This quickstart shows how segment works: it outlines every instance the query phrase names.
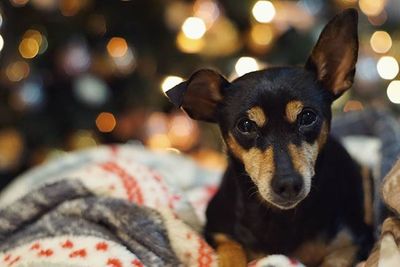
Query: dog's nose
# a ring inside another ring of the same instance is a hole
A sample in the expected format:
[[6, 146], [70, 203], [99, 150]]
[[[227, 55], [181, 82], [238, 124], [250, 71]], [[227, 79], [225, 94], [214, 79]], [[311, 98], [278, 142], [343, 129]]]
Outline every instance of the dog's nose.
[[285, 199], [292, 199], [298, 196], [303, 187], [303, 180], [301, 176], [296, 174], [292, 174], [294, 175], [275, 177], [274, 178], [271, 185], [274, 192], [281, 197]]

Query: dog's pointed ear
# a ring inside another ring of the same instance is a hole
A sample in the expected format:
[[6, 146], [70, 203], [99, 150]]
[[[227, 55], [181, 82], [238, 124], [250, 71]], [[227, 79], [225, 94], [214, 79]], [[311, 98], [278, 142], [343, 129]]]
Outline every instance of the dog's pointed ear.
[[216, 110], [218, 105], [223, 99], [223, 90], [230, 84], [227, 80], [219, 74], [212, 70], [204, 69], [196, 72], [186, 81], [179, 84], [166, 92], [166, 94], [170, 100], [175, 106], [180, 107], [193, 119], [211, 122], [216, 122]]
[[358, 55], [358, 33], [357, 29], [358, 21], [358, 12], [354, 9], [348, 9], [335, 17], [326, 25], [321, 34], [317, 43], [313, 49], [311, 55], [306, 64], [306, 69], [313, 71], [317, 74], [318, 79], [326, 89], [330, 91], [333, 95], [336, 98], [352, 86], [355, 73], [355, 67]]

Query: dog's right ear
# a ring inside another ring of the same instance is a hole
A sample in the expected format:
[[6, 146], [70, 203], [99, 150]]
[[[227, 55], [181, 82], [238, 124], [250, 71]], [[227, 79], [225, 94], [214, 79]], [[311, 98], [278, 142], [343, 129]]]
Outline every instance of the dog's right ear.
[[358, 35], [357, 31], [358, 17], [358, 12], [354, 9], [348, 9], [343, 12], [332, 19], [323, 30], [306, 64], [306, 68], [316, 73], [318, 79], [326, 89], [330, 91], [335, 98], [337, 98], [352, 86], [353, 82], [358, 54]]
[[223, 90], [230, 84], [227, 80], [219, 74], [212, 70], [204, 69], [196, 72], [187, 80], [167, 91], [166, 94], [170, 100], [176, 107], [180, 107], [193, 119], [211, 122], [216, 122], [216, 110], [218, 105], [223, 99]]

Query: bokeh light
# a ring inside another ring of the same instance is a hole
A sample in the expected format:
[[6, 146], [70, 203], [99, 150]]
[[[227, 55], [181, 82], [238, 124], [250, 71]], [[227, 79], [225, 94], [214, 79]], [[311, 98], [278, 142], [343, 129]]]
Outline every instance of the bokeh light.
[[386, 4], [386, 0], [359, 0], [359, 6], [362, 11], [362, 12], [368, 16], [376, 16], [380, 14], [383, 10]]
[[10, 0], [11, 4], [16, 7], [21, 7], [27, 4], [29, 0]]
[[2, 10], [0, 7], [0, 27], [2, 27], [3, 23], [3, 17]]
[[83, 75], [76, 79], [74, 83], [74, 92], [78, 99], [82, 102], [90, 106], [94, 107], [103, 105], [109, 97], [109, 91], [108, 87], [106, 83], [100, 79], [92, 75]]
[[193, 39], [189, 38], [182, 32], [180, 32], [177, 37], [176, 43], [178, 47], [182, 52], [187, 53], [197, 53], [201, 51], [205, 46], [205, 41], [202, 39]]
[[28, 64], [24, 61], [17, 61], [9, 64], [6, 69], [6, 75], [9, 80], [13, 82], [18, 82], [27, 77], [29, 76], [30, 70], [29, 64]]
[[396, 77], [399, 71], [399, 67], [398, 63], [394, 57], [388, 56], [382, 56], [378, 61], [377, 66], [377, 70], [381, 78], [385, 79], [390, 80]]
[[212, 26], [213, 23], [217, 20], [220, 15], [220, 11], [217, 2], [213, 0], [197, 0], [194, 5], [193, 8], [196, 17], [203, 19], [208, 28]]
[[272, 27], [268, 24], [256, 24], [252, 27], [251, 32], [251, 37], [254, 42], [259, 45], [263, 45], [265, 46], [271, 44], [272, 41], [274, 37], [274, 32]]
[[74, 75], [79, 74], [85, 72], [89, 68], [91, 61], [90, 53], [89, 53], [87, 45], [83, 40], [79, 39], [75, 40], [69, 42], [64, 49], [62, 55], [61, 66], [68, 75]]
[[128, 45], [125, 39], [121, 37], [115, 37], [111, 38], [107, 45], [107, 50], [110, 56], [115, 57], [122, 57], [127, 53], [128, 49]]
[[20, 106], [19, 109], [34, 109], [38, 107], [43, 104], [45, 97], [43, 90], [43, 86], [41, 82], [39, 81], [31, 80], [27, 80], [29, 81], [24, 82], [17, 92], [17, 94]]
[[274, 5], [270, 1], [260, 0], [255, 3], [252, 9], [252, 12], [253, 16], [256, 20], [257, 21], [261, 23], [268, 23], [272, 21], [275, 16], [276, 12]]
[[34, 39], [37, 43], [39, 47], [42, 45], [43, 37], [41, 33], [38, 30], [30, 29], [26, 31], [23, 36], [24, 39], [30, 39], [28, 38]]
[[387, 90], [387, 95], [389, 99], [392, 103], [399, 104], [400, 104], [400, 80], [394, 80], [388, 85]]
[[165, 134], [154, 134], [147, 139], [146, 144], [150, 149], [166, 149], [171, 147], [171, 143], [167, 135]]
[[387, 32], [383, 31], [377, 31], [373, 33], [370, 40], [370, 44], [373, 50], [377, 53], [385, 53], [389, 51], [392, 46], [392, 40], [390, 36]]
[[167, 135], [172, 147], [182, 150], [186, 151], [193, 147], [198, 140], [199, 130], [195, 121], [191, 120], [186, 114], [182, 113], [179, 113], [172, 115], [169, 121], [169, 127]]
[[19, 51], [22, 57], [26, 59], [31, 59], [35, 57], [38, 54], [39, 50], [39, 45], [37, 41], [33, 38], [23, 38], [19, 46]]
[[205, 23], [201, 18], [195, 17], [188, 17], [184, 22], [182, 26], [182, 31], [188, 38], [196, 40], [202, 38], [206, 31], [206, 27]]
[[4, 46], [4, 40], [1, 34], [0, 37], [0, 52], [1, 52]]
[[112, 57], [112, 59], [116, 68], [118, 72], [124, 74], [128, 74], [135, 70], [137, 64], [135, 55], [131, 47], [128, 47], [126, 51], [123, 56], [119, 57]]
[[20, 164], [20, 160], [24, 147], [24, 141], [21, 135], [17, 130], [11, 128], [7, 128], [0, 131], [0, 171], [4, 171], [12, 169], [16, 167]]
[[93, 147], [97, 145], [97, 141], [95, 136], [91, 131], [85, 130], [78, 130], [71, 135], [69, 139], [69, 149], [72, 150], [78, 150]]
[[183, 81], [183, 78], [182, 78], [178, 76], [168, 76], [162, 81], [161, 88], [164, 93], [169, 90]]
[[343, 112], [345, 112], [360, 111], [364, 109], [364, 108], [363, 104], [359, 101], [355, 100], [350, 100], [348, 101], [347, 101], [343, 109]]
[[379, 15], [375, 16], [368, 16], [368, 21], [374, 26], [380, 26], [384, 24], [387, 21], [388, 17], [387, 13], [384, 9]]
[[240, 58], [239, 58], [235, 65], [235, 70], [238, 76], [241, 76], [245, 74], [250, 72], [259, 70], [260, 68], [260, 67], [256, 59], [251, 57], [242, 57]]
[[59, 8], [63, 16], [73, 16], [75, 15], [87, 4], [88, 0], [60, 0], [59, 4]]
[[109, 133], [113, 131], [117, 123], [115, 118], [113, 114], [108, 112], [103, 112], [99, 114], [96, 119], [96, 125], [99, 131], [105, 133]]
[[365, 56], [361, 55], [358, 60], [357, 65], [356, 78], [364, 82], [371, 83], [376, 81], [380, 79], [380, 75], [378, 74], [376, 66], [377, 66], [377, 60], [375, 57]]
[[46, 11], [52, 11], [56, 9], [59, 3], [59, 0], [30, 0], [33, 6], [38, 9]]

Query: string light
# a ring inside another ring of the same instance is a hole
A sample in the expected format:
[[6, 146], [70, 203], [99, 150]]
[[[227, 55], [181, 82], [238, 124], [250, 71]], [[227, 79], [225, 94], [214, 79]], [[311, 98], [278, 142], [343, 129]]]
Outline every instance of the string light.
[[238, 76], [241, 76], [245, 74], [250, 72], [259, 70], [260, 68], [259, 64], [258, 64], [257, 60], [251, 57], [243, 57], [239, 58], [235, 66], [235, 70]]
[[182, 31], [188, 38], [193, 39], [198, 39], [202, 38], [206, 31], [206, 27], [205, 23], [201, 18], [197, 17], [188, 17], [184, 22], [182, 26]]
[[384, 79], [390, 80], [396, 77], [399, 71], [399, 67], [398, 63], [395, 58], [394, 58], [390, 56], [384, 56], [379, 59], [379, 60], [377, 64], [377, 70], [379, 75]]
[[184, 80], [180, 77], [176, 76], [168, 76], [162, 81], [161, 88], [164, 93], [169, 90], [183, 81]]
[[400, 80], [393, 80], [388, 86], [387, 91], [387, 95], [389, 99], [392, 103], [399, 104], [400, 104]]
[[272, 21], [276, 14], [276, 11], [274, 6], [270, 1], [260, 0], [261, 1], [257, 1], [253, 7], [252, 12], [253, 16], [256, 20], [257, 21], [261, 23], [268, 23]]
[[389, 51], [392, 46], [392, 40], [390, 36], [387, 32], [383, 31], [377, 31], [373, 33], [370, 40], [370, 44], [373, 50], [377, 53], [385, 53]]

